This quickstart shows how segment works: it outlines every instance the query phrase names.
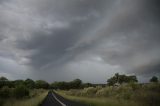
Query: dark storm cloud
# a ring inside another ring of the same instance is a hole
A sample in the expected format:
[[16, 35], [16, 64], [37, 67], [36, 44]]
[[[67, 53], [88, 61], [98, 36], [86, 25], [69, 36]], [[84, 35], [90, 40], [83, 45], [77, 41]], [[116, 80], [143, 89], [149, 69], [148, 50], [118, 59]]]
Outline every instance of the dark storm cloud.
[[[140, 74], [138, 75], [150, 75], [151, 73], [152, 76], [157, 75], [157, 72], [159, 75], [160, 66], [160, 62], [155, 62], [147, 64], [146, 64], [140, 67], [137, 68], [140, 68], [136, 70], [136, 69], [133, 71], [137, 72], [135, 71], [139, 71], [138, 73]], [[140, 70], [141, 70], [142, 71], [140, 71]]]
[[[12, 51], [11, 55], [15, 56], [15, 59], [21, 62], [21, 60], [25, 61], [27, 60], [30, 65], [34, 67], [42, 67], [51, 62], [53, 62], [60, 58], [65, 56], [65, 53], [70, 46], [74, 44], [79, 38], [81, 34], [89, 29], [89, 27], [94, 24], [91, 23], [98, 20], [96, 18], [102, 15], [104, 6], [103, 6], [106, 1], [98, 2], [94, 0], [90, 1], [86, 1], [80, 0], [67, 2], [63, 0], [57, 0], [51, 1], [53, 0], [41, 1], [41, 0], [37, 2], [33, 1], [21, 1], [17, 0], [14, 2], [9, 1], [4, 4], [1, 4], [1, 10], [2, 16], [0, 21], [1, 23], [1, 40], [4, 40], [4, 37], [6, 37], [5, 41], [1, 42], [1, 54], [7, 52]], [[18, 8], [17, 5], [21, 5]], [[30, 53], [26, 53], [26, 51], [29, 52]]]
[[[9, 0], [5, 2], [2, 0], [0, 3], [0, 12], [1, 16], [0, 21], [0, 57], [4, 57], [0, 61], [8, 66], [9, 64], [5, 62], [8, 60], [12, 67], [10, 68], [15, 70], [24, 68], [25, 71], [30, 77], [43, 78], [49, 81], [56, 80], [70, 80], [74, 78], [82, 78], [86, 81], [91, 81], [97, 77], [96, 81], [92, 82], [104, 82], [106, 77], [109, 77], [116, 72], [140, 75], [138, 76], [159, 74], [160, 48], [159, 49], [160, 41], [160, 19], [160, 4], [159, 0], [106, 0], [48, 0], [34, 0], [36, 1], [28, 0], [17, 0], [13, 1]], [[5, 71], [0, 71], [0, 74], [11, 76], [11, 72], [6, 71], [10, 69], [4, 67], [0, 67], [0, 70], [7, 70]], [[88, 78], [85, 73], [93, 73], [92, 78]], [[11, 77], [16, 77], [16, 74]], [[16, 70], [15, 73], [19, 73]]]
[[[121, 2], [122, 8], [121, 6], [119, 10], [115, 11], [116, 15], [109, 20], [111, 22], [105, 23], [105, 24], [102, 29], [98, 30], [95, 36], [88, 37], [91, 38], [83, 41], [79, 44], [84, 46], [78, 46], [77, 49], [86, 47], [90, 46], [90, 53], [92, 54], [94, 53], [101, 56], [107, 63], [115, 65], [120, 65], [126, 73], [133, 73], [138, 75], [147, 74], [156, 73], [158, 76], [159, 72], [159, 70], [156, 65], [160, 63], [158, 62], [154, 62], [160, 60], [159, 56], [160, 50], [159, 46], [160, 44], [160, 38], [159, 34], [160, 34], [159, 14], [157, 14], [160, 9], [159, 6], [160, 5], [158, 1], [152, 1], [154, 2], [146, 1], [144, 0], [143, 2], [135, 1]], [[144, 67], [146, 68], [141, 68]]]
[[[52, 18], [58, 18], [58, 21], [62, 22], [57, 24], [62, 24], [62, 27], [55, 28], [56, 26], [52, 28], [48, 28], [48, 29], [44, 27], [51, 27], [46, 25], [47, 24], [45, 23], [41, 25], [44, 30], [41, 29], [32, 31], [30, 34], [33, 35], [29, 40], [23, 39], [18, 39], [17, 44], [18, 48], [22, 49], [27, 50], [33, 49], [36, 50], [36, 53], [32, 54], [26, 58], [31, 58], [30, 66], [31, 65], [37, 68], [38, 67], [42, 67], [53, 62], [54, 64], [58, 60], [64, 57], [69, 55], [70, 52], [67, 51], [67, 49], [73, 46], [80, 38], [84, 36], [83, 33], [87, 32], [90, 28], [92, 26], [99, 20], [103, 18], [104, 10], [104, 4], [107, 1], [103, 1], [99, 2], [95, 0], [89, 1], [91, 0], [85, 1], [78, 0], [76, 1], [72, 1], [64, 3], [61, 3], [65, 1], [49, 1], [44, 3], [46, 3], [44, 7], [37, 5], [37, 10], [36, 10], [38, 14], [42, 14], [48, 16], [49, 13], [49, 19]], [[49, 5], [54, 3], [56, 3], [55, 7]], [[66, 21], [68, 25], [68, 26], [65, 27]], [[52, 21], [51, 23], [47, 23], [48, 24], [52, 24]], [[48, 31], [50, 32], [48, 34], [47, 30]], [[41, 2], [40, 5], [42, 5]], [[44, 1], [39, 1], [42, 2]], [[108, 3], [110, 2], [109, 0]], [[64, 27], [63, 26], [64, 23]]]

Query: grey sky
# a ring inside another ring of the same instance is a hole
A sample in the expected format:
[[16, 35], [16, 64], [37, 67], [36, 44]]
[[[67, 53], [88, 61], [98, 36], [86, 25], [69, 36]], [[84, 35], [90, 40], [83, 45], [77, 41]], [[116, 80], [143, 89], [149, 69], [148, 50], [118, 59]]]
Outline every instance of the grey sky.
[[160, 76], [160, 13], [160, 0], [0, 0], [0, 76], [5, 76], [11, 79], [27, 78], [38, 79], [43, 79], [51, 82], [55, 81], [72, 80], [76, 78], [81, 78], [84, 82], [103, 83], [116, 72], [123, 73], [130, 75], [137, 75], [141, 82], [147, 81], [151, 76], [155, 75]]

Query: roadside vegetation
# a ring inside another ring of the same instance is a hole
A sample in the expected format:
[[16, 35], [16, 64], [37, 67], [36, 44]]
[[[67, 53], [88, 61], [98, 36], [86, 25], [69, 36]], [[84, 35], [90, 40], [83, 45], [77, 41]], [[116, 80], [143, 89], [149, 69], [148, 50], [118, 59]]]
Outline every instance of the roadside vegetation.
[[46, 96], [48, 92], [48, 89], [53, 89], [58, 93], [66, 98], [67, 98], [74, 101], [82, 102], [88, 105], [89, 106], [160, 106], [160, 84], [157, 77], [153, 76], [150, 80], [149, 78], [150, 83], [138, 83], [137, 77], [135, 76], [119, 75], [121, 74], [116, 73], [114, 76], [109, 79], [108, 79], [106, 84], [99, 84], [83, 83], [80, 79], [76, 79], [72, 81], [68, 82], [54, 82], [50, 84], [47, 82], [43, 80], [39, 80], [35, 81], [31, 79], [11, 81], [4, 77], [0, 77], [0, 106], [39, 106], [42, 102]]
[[6, 78], [4, 77], [0, 77], [0, 106], [38, 106], [43, 100], [46, 96], [48, 92], [46, 85], [48, 85], [48, 83], [43, 81], [38, 81], [34, 82], [34, 81], [30, 79], [26, 79], [25, 81], [21, 80], [10, 81]]
[[92, 87], [88, 87], [81, 89], [60, 90], [55, 91], [64, 97], [67, 98], [71, 100], [85, 103], [90, 106], [160, 106], [160, 83], [158, 82], [158, 78], [156, 77], [155, 76], [150, 79], [150, 83], [143, 84], [139, 84], [135, 76], [130, 76], [115, 74], [116, 75], [111, 78], [107, 80], [108, 83], [109, 84], [104, 87], [100, 86]]
[[125, 84], [118, 87], [111, 86], [101, 87], [100, 86], [94, 87], [90, 87], [78, 90], [74, 89], [66, 91], [62, 90], [59, 90], [56, 92], [68, 99], [85, 103], [89, 105], [90, 106], [159, 106], [160, 104], [160, 84], [158, 83], [155, 84], [155, 83], [141, 85], [133, 83], [129, 83], [131, 84]]
[[29, 96], [29, 97], [18, 99], [14, 98], [10, 98], [6, 100], [5, 99], [5, 103], [2, 105], [5, 106], [39, 106], [42, 102], [46, 96], [48, 92], [45, 90], [40, 90], [36, 89], [38, 90], [32, 90], [30, 95]]
[[89, 84], [82, 84], [82, 81], [80, 79], [76, 79], [72, 81], [68, 82], [55, 82], [50, 84], [47, 82], [43, 80], [39, 80], [35, 81], [31, 79], [21, 80], [16, 80], [12, 81], [7, 79], [7, 78], [2, 76], [1, 78], [0, 76], [0, 106], [38, 106], [43, 100], [46, 96], [48, 92], [49, 89], [75, 89], [83, 87], [81, 86], [83, 85], [88, 86], [86, 85], [91, 85]]

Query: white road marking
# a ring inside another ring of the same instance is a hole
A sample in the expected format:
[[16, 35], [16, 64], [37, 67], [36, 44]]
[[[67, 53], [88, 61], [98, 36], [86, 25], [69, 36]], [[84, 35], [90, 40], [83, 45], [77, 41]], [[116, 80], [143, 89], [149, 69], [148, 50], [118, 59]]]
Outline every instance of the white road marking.
[[52, 93], [52, 96], [63, 106], [67, 106], [67, 105], [60, 101], [55, 95], [55, 94]]

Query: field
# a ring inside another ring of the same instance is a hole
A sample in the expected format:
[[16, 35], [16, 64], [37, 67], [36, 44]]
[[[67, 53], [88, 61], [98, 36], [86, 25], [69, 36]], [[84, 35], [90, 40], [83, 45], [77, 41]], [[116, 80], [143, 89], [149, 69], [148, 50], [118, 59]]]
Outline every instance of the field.
[[[37, 106], [40, 105], [43, 100], [46, 96], [48, 92], [47, 90], [39, 89], [33, 89], [35, 90], [31, 90], [29, 96], [23, 98], [17, 99], [12, 97], [12, 98], [3, 99], [3, 100], [1, 98], [1, 102], [0, 106]], [[3, 105], [2, 104], [3, 101]]]
[[[41, 80], [33, 81], [32, 79], [20, 80], [11, 81], [4, 77], [0, 77], [0, 106], [39, 106], [43, 101], [46, 96], [47, 96], [48, 90], [52, 89], [60, 95], [66, 98], [65, 102], [63, 103], [68, 105], [67, 99], [72, 100], [70, 104], [74, 103], [74, 101], [78, 102], [82, 102], [76, 104], [85, 104], [88, 106], [160, 106], [160, 84], [157, 77], [152, 77], [149, 83], [143, 84], [138, 83], [136, 76], [130, 76], [115, 74], [114, 76], [107, 80], [107, 84], [97, 84], [83, 83], [80, 79], [76, 79], [72, 81], [68, 82], [56, 82], [49, 84], [48, 82]], [[54, 97], [51, 104], [56, 105], [57, 101]], [[59, 99], [63, 101], [62, 97]], [[48, 102], [47, 105], [48, 106]]]
[[90, 87], [82, 89], [62, 90], [55, 91], [64, 97], [74, 101], [77, 101], [82, 102], [88, 105], [89, 106], [160, 106], [160, 85], [159, 83], [141, 84], [131, 83], [129, 84], [124, 84], [120, 86], [115, 86], [117, 87], [112, 86], [100, 87], [101, 86], [94, 87]]

